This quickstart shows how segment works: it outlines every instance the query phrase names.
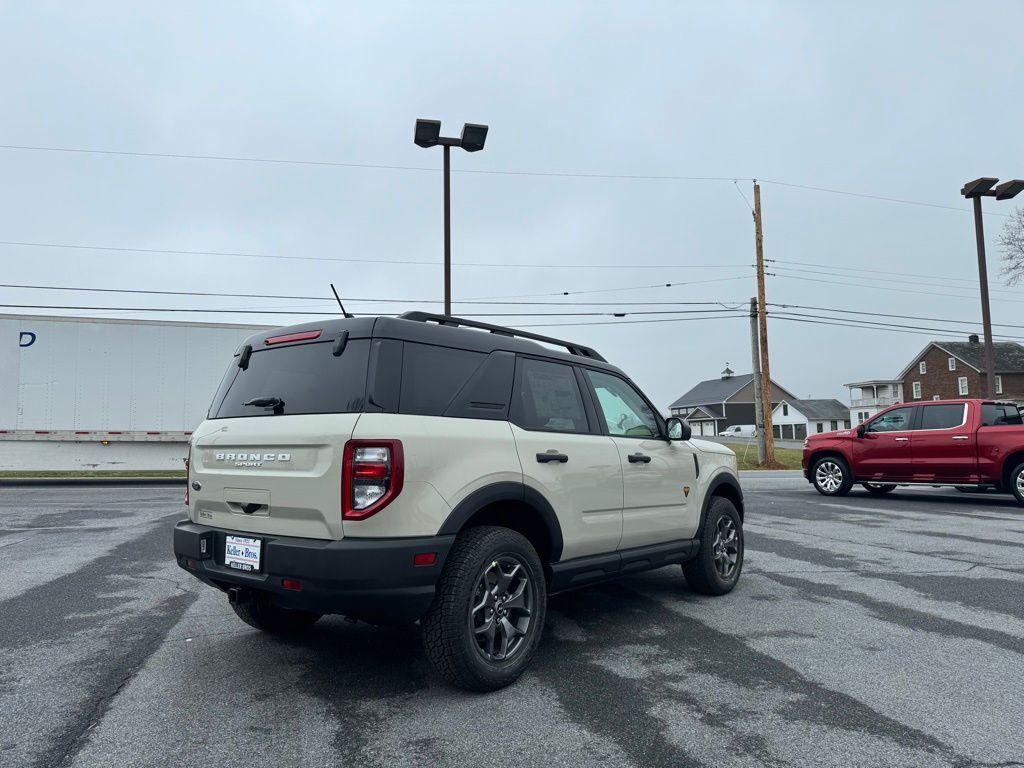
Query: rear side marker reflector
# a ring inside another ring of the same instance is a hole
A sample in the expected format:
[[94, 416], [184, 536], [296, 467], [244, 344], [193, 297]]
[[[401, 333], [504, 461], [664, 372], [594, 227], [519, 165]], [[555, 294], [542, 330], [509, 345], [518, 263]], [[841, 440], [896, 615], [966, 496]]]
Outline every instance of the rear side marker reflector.
[[314, 330], [305, 332], [295, 333], [265, 338], [264, 345], [270, 345], [293, 342], [311, 340], [319, 338], [322, 332], [321, 330]]
[[414, 566], [430, 566], [435, 564], [437, 559], [437, 554], [434, 552], [427, 552], [423, 553], [418, 553], [414, 554], [413, 561]]
[[299, 591], [302, 589], [300, 580], [294, 579], [286, 578], [282, 580], [282, 588], [289, 590]]

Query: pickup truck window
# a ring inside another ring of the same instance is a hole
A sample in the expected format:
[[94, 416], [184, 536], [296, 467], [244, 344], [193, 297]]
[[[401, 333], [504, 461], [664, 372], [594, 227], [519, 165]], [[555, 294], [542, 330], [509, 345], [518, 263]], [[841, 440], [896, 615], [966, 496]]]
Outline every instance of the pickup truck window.
[[945, 404], [941, 405], [924, 405], [919, 429], [925, 430], [938, 429], [948, 429], [961, 426], [965, 421], [965, 405], [961, 404], [950, 405]]
[[910, 429], [911, 418], [913, 413], [913, 407], [906, 407], [892, 410], [873, 420], [867, 427], [867, 431], [872, 432], [883, 432], [906, 431]]
[[1020, 426], [1024, 422], [1018, 409], [1017, 406], [1008, 404], [982, 404], [982, 426]]

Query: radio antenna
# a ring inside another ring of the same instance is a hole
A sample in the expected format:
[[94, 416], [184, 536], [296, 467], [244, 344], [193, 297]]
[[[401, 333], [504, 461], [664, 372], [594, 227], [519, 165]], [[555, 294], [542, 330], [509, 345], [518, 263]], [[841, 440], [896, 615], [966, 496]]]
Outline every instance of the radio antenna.
[[333, 283], [331, 283], [330, 286], [336, 300], [342, 312], [344, 318], [354, 318], [354, 316], [346, 311], [335, 287]]

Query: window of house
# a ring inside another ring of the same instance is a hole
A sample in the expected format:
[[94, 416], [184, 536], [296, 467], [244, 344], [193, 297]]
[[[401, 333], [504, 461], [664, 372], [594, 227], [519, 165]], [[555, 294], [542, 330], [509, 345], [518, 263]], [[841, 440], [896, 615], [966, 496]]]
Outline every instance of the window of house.
[[920, 399], [922, 396], [922, 389], [921, 382], [915, 381], [912, 385], [913, 397], [916, 399]]
[[927, 365], [926, 361], [921, 361], [919, 364], [919, 373], [923, 375], [927, 373]]
[[789, 414], [789, 408], [787, 403], [783, 403], [782, 406], [782, 412], [784, 416], [788, 416]]
[[940, 395], [936, 394], [937, 395], [933, 395], [932, 400], [935, 401], [940, 400]]
[[995, 390], [996, 394], [1002, 394], [1003, 392], [1002, 379], [1000, 375], [995, 375]]
[[851, 424], [850, 420], [845, 420], [844, 423], [844, 429], [849, 429], [851, 428]]
[[967, 377], [958, 377], [958, 391], [961, 396], [965, 396], [969, 394], [968, 380]]
[[956, 359], [953, 357], [948, 357], [948, 371], [956, 371]]
[[819, 433], [823, 433], [824, 431], [824, 426], [822, 422], [816, 422], [816, 432]]
[[833, 419], [830, 423], [830, 427], [831, 431], [834, 431], [838, 429], [838, 421], [834, 420]]

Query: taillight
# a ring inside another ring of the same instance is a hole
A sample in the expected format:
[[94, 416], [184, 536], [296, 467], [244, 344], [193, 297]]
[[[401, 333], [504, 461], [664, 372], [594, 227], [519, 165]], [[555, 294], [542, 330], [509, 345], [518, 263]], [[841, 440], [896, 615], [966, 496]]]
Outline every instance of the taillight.
[[190, 441], [189, 446], [188, 454], [184, 461], [186, 472], [186, 476], [184, 500], [185, 505], [188, 506], [189, 504], [190, 471], [191, 457], [192, 446]]
[[404, 459], [401, 441], [395, 440], [351, 440], [346, 443], [343, 459], [342, 494], [342, 515], [344, 520], [361, 520], [371, 516], [385, 507], [401, 492], [404, 472]]

